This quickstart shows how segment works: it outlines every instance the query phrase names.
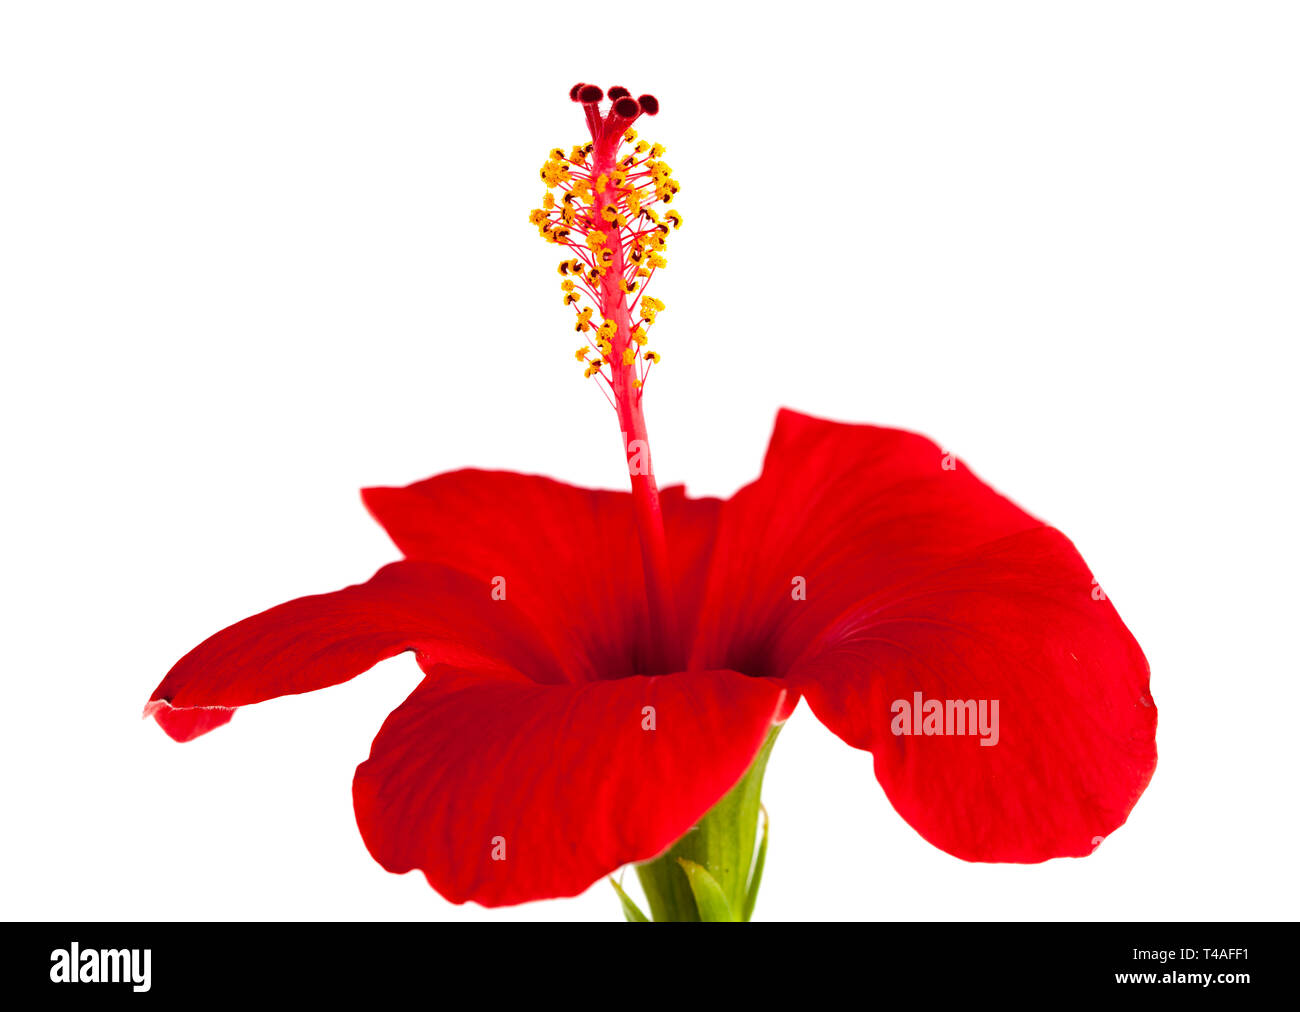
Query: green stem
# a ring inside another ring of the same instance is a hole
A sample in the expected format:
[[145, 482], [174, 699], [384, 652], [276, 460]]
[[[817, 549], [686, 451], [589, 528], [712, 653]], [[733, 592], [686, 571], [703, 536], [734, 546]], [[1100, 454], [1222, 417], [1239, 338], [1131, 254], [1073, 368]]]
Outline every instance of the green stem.
[[654, 860], [638, 865], [636, 870], [650, 907], [651, 919], [655, 921], [699, 921], [701, 917], [687, 872], [680, 863], [681, 858], [702, 867], [720, 886], [730, 909], [740, 918], [741, 913], [752, 909], [754, 897], [749, 893], [758, 829], [762, 781], [768, 758], [781, 727], [774, 726], [750, 768], [736, 784], [701, 820], [698, 824], [667, 851]]

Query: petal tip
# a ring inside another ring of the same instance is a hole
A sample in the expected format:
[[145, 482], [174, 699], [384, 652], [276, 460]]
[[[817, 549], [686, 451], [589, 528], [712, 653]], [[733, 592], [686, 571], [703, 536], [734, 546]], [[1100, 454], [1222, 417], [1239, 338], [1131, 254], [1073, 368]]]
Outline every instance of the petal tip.
[[188, 742], [230, 721], [235, 711], [233, 707], [206, 706], [196, 707], [176, 707], [168, 699], [156, 698], [150, 700], [143, 709], [142, 719], [153, 717], [168, 736], [180, 743]]

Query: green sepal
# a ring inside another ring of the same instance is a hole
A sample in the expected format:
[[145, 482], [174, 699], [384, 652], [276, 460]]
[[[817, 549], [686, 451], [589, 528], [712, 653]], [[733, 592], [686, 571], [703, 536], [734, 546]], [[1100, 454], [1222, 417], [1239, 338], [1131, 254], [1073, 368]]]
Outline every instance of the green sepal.
[[609, 881], [618, 895], [627, 922], [649, 922], [649, 920], [637, 905], [616, 880], [610, 877]]
[[768, 842], [768, 835], [769, 821], [766, 808], [760, 804], [760, 810], [762, 818], [762, 833], [754, 866], [747, 889], [741, 920], [746, 923], [751, 920], [762, 878]]
[[722, 888], [715, 879], [702, 865], [685, 858], [679, 858], [678, 863], [686, 873], [701, 922], [734, 922], [735, 920]]

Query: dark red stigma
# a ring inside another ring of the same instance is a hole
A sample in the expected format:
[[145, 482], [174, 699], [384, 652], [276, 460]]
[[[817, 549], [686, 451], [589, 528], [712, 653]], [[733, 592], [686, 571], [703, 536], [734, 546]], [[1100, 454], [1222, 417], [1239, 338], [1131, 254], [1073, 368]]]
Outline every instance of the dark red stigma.
[[[594, 141], [599, 144], [604, 138], [621, 134], [642, 114], [657, 115], [660, 103], [653, 95], [645, 94], [635, 99], [627, 88], [620, 86], [613, 86], [606, 92], [596, 85], [580, 82], [570, 87], [569, 96], [571, 100], [582, 103], [586, 119]], [[602, 118], [598, 104], [607, 96], [611, 103], [607, 116]]]

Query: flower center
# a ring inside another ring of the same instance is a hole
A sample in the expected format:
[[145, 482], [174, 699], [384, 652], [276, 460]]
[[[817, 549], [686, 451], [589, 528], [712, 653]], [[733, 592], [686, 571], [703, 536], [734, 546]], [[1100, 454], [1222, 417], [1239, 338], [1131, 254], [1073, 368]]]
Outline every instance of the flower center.
[[581, 104], [592, 140], [569, 150], [553, 149], [540, 172], [547, 189], [541, 207], [530, 212], [530, 220], [548, 242], [566, 247], [568, 257], [559, 264], [564, 304], [576, 312], [575, 329], [586, 341], [575, 353], [587, 378], [594, 378], [617, 413], [625, 447], [644, 570], [656, 665], [662, 671], [678, 670], [686, 661], [673, 597], [661, 505], [653, 471], [642, 404], [645, 383], [660, 354], [647, 348], [647, 332], [665, 305], [644, 292], [655, 273], [668, 265], [664, 253], [669, 232], [681, 225], [677, 211], [658, 212], [653, 205], [670, 203], [679, 187], [663, 157], [664, 147], [639, 139], [632, 125], [642, 114], [656, 115], [660, 106], [652, 94], [635, 98], [623, 87], [610, 88], [608, 111], [600, 112], [606, 94], [596, 85], [581, 83], [571, 88], [570, 99]]

